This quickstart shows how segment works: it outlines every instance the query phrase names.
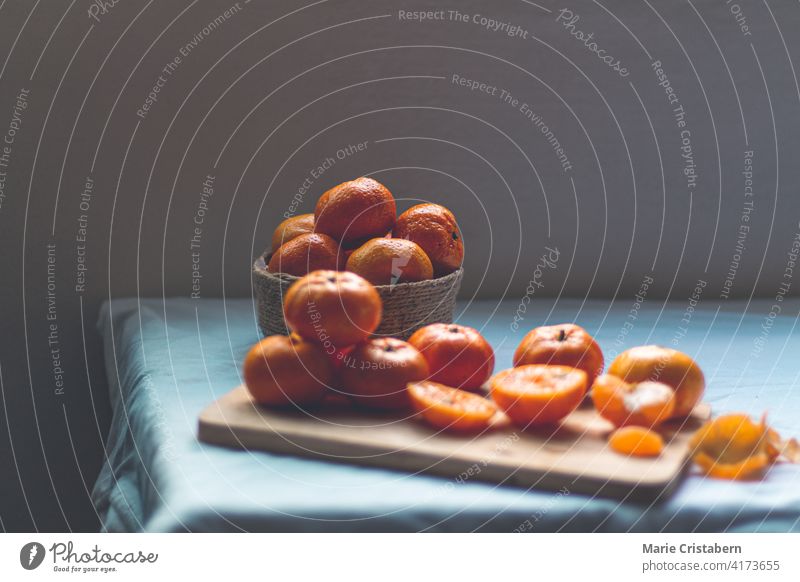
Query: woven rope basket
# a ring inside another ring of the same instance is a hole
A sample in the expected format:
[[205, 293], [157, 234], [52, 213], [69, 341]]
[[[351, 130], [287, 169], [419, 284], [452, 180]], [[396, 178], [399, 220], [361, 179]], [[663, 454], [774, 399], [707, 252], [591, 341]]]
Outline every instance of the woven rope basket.
[[[463, 268], [446, 276], [426, 281], [375, 286], [383, 302], [383, 314], [381, 323], [374, 336], [391, 336], [406, 339], [419, 328], [432, 323], [452, 323], [456, 299], [463, 276]], [[263, 256], [257, 259], [253, 266], [253, 283], [258, 306], [259, 326], [264, 335], [288, 334], [283, 314], [282, 301], [288, 289], [299, 277], [288, 275], [270, 273], [266, 267], [269, 257]]]

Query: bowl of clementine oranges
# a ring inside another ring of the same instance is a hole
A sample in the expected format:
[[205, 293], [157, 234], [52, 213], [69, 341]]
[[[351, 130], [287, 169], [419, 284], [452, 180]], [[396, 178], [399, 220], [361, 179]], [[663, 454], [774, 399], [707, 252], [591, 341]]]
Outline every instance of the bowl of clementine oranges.
[[463, 275], [464, 244], [455, 216], [444, 206], [432, 203], [416, 204], [398, 215], [395, 198], [386, 186], [369, 177], [361, 177], [329, 188], [317, 201], [314, 213], [292, 216], [281, 222], [273, 232], [271, 246], [256, 261], [253, 267], [254, 288], [258, 303], [259, 325], [264, 335], [287, 334], [289, 330], [283, 308], [290, 286], [301, 278], [318, 271], [354, 274], [371, 284], [381, 301], [382, 309], [378, 325], [369, 334], [406, 339], [427, 324], [452, 321], [456, 298]]

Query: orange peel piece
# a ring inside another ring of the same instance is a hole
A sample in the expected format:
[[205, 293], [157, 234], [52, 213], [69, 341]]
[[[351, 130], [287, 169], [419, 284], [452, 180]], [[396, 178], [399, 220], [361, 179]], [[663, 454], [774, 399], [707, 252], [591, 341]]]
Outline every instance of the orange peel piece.
[[690, 446], [695, 463], [709, 476], [723, 479], [742, 480], [759, 478], [767, 467], [776, 457], [777, 447], [773, 444], [771, 449], [769, 431], [764, 417], [758, 424], [754, 422], [745, 414], [729, 414], [708, 421], [691, 437]]
[[767, 432], [767, 449], [771, 460], [774, 461], [781, 459], [791, 463], [800, 463], [800, 444], [797, 439], [793, 438], [787, 439], [783, 439], [778, 432], [770, 427]]
[[619, 429], [613, 432], [609, 438], [609, 446], [616, 452], [625, 455], [641, 457], [655, 457], [660, 455], [664, 447], [664, 443], [662, 437], [657, 433], [649, 429], [637, 426], [627, 426]]

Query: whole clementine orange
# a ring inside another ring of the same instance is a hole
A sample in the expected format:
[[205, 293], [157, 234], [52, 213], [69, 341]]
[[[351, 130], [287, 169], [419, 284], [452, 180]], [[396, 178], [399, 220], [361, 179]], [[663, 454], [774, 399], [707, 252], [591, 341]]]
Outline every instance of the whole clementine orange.
[[513, 422], [523, 427], [554, 423], [565, 417], [579, 406], [588, 388], [588, 378], [585, 371], [572, 367], [556, 365], [524, 365], [502, 371], [490, 379], [490, 393], [492, 398], [506, 413]]
[[408, 240], [385, 238], [375, 238], [367, 242], [352, 252], [346, 262], [346, 269], [360, 275], [375, 285], [385, 285], [426, 280], [433, 278], [433, 271], [431, 262], [423, 250], [416, 244]]
[[368, 408], [390, 410], [407, 408], [410, 404], [407, 388], [407, 383], [425, 380], [429, 372], [427, 363], [419, 351], [407, 342], [395, 338], [387, 337], [368, 340], [357, 345], [349, 355], [340, 371], [340, 375], [345, 392], [358, 403]]
[[382, 315], [382, 302], [374, 286], [355, 273], [320, 270], [311, 273], [293, 283], [289, 288], [284, 299], [284, 317], [288, 327], [307, 340], [323, 345], [326, 351], [336, 351], [357, 343], [365, 339], [377, 329]]
[[[345, 261], [361, 246], [366, 243], [363, 243], [358, 246], [352, 247], [342, 247], [345, 257]], [[391, 232], [385, 235], [384, 238], [391, 239]], [[368, 242], [370, 241], [365, 241]]]
[[269, 272], [282, 273], [297, 276], [303, 276], [312, 271], [324, 269], [329, 270], [341, 270], [344, 263], [344, 255], [335, 240], [326, 235], [317, 233], [309, 233], [299, 235], [281, 246], [273, 254], [268, 265]]
[[702, 397], [705, 387], [705, 379], [702, 371], [695, 361], [686, 354], [670, 348], [654, 345], [631, 348], [617, 356], [609, 366], [608, 373], [621, 378], [627, 382], [635, 383], [646, 381], [660, 382], [671, 386], [675, 391], [675, 405], [672, 417], [684, 417], [690, 414]]
[[493, 349], [483, 336], [475, 329], [457, 324], [436, 323], [421, 328], [412, 334], [408, 341], [422, 353], [428, 363], [431, 375], [430, 380], [453, 387], [474, 390], [480, 388], [489, 378], [493, 372], [495, 359]]
[[402, 213], [398, 218], [393, 233], [393, 237], [410, 240], [418, 244], [429, 257], [434, 269], [434, 273], [437, 277], [445, 275], [459, 269], [463, 261], [464, 255], [463, 241], [455, 217], [452, 212], [443, 206], [431, 203], [422, 203], [414, 206]]
[[600, 347], [590, 334], [580, 326], [570, 323], [537, 327], [530, 331], [521, 341], [515, 352], [513, 361], [515, 366], [530, 364], [546, 364], [570, 366], [584, 370], [588, 375], [590, 385], [602, 371], [604, 363], [603, 353]]
[[394, 227], [396, 216], [396, 207], [394, 197], [386, 187], [372, 178], [362, 177], [342, 183], [325, 192], [318, 201], [315, 210], [315, 230], [328, 235], [339, 241], [344, 248], [353, 248], [372, 238], [383, 236]]
[[271, 244], [271, 251], [276, 251], [279, 247], [300, 235], [310, 233], [314, 231], [314, 214], [303, 214], [288, 218], [280, 223], [273, 233]]
[[333, 375], [332, 368], [321, 347], [296, 337], [274, 335], [263, 339], [251, 348], [245, 358], [243, 366], [243, 375], [247, 389], [255, 401], [264, 405], [277, 406], [296, 405], [300, 406], [316, 404], [324, 398]]

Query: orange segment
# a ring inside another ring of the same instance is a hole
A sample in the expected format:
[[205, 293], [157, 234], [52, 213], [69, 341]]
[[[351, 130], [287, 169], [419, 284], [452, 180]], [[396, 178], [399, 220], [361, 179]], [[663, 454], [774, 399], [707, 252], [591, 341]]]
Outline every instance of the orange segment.
[[752, 422], [748, 416], [743, 414], [730, 414], [708, 421], [693, 435], [690, 444], [694, 460], [708, 476], [726, 479], [750, 479], [760, 476], [773, 459], [769, 444], [769, 430], [763, 420], [758, 424]]
[[492, 377], [489, 382], [492, 399], [506, 412], [512, 421], [521, 426], [537, 425], [557, 422], [573, 411], [580, 403], [587, 390], [588, 377], [585, 371], [565, 366], [556, 366], [533, 364], [504, 370]]
[[480, 431], [489, 427], [498, 410], [494, 403], [479, 395], [430, 381], [422, 381], [407, 384], [407, 390], [413, 405], [427, 422], [433, 426], [438, 428], [462, 431]]
[[664, 447], [664, 443], [662, 437], [657, 433], [651, 430], [645, 428], [633, 426], [618, 429], [612, 433], [609, 439], [609, 446], [616, 452], [625, 455], [643, 457], [654, 457], [660, 455]]
[[675, 403], [674, 390], [668, 385], [658, 382], [649, 382], [629, 383], [615, 376], [606, 374], [598, 377], [592, 387], [592, 399], [595, 407], [599, 414], [617, 426], [637, 425], [647, 427], [656, 426], [669, 418], [673, 414]]

